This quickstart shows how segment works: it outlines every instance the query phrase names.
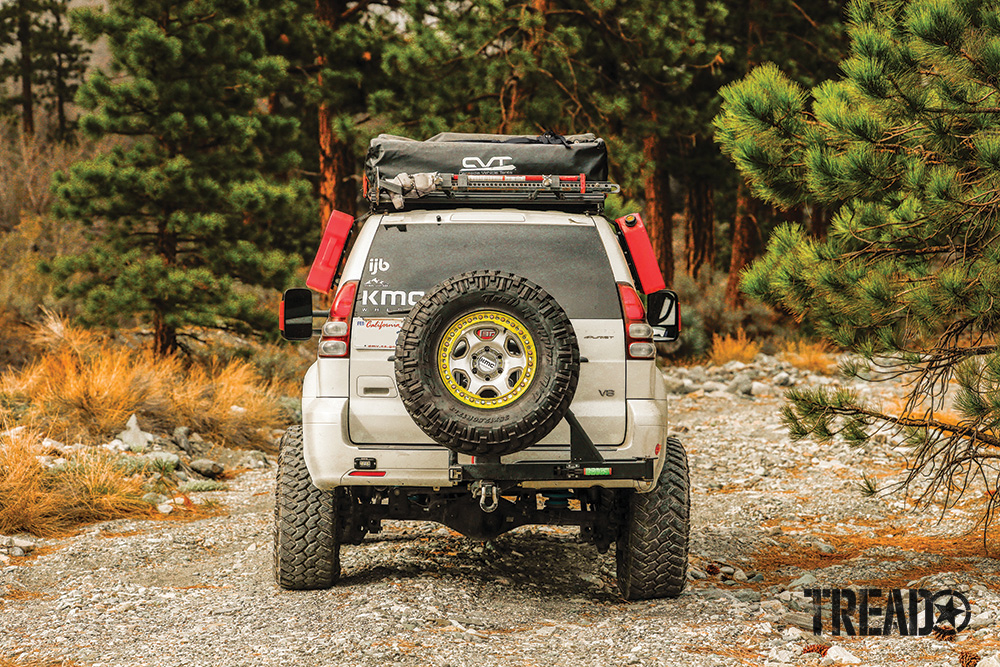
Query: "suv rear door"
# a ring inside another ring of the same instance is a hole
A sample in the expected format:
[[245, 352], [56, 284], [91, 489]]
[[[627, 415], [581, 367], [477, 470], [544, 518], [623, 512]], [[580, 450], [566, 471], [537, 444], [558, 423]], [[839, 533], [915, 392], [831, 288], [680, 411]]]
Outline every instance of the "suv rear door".
[[[511, 272], [535, 282], [555, 297], [572, 321], [584, 361], [572, 408], [596, 445], [621, 445], [626, 429], [624, 328], [616, 281], [602, 241], [592, 218], [565, 214], [506, 211], [459, 211], [451, 212], [417, 212], [383, 218], [373, 240], [358, 287], [352, 318], [349, 417], [350, 439], [357, 444], [433, 444], [413, 421], [397, 395], [392, 358], [398, 329], [408, 312], [433, 285], [463, 272], [486, 269]], [[569, 428], [564, 422], [539, 444], [569, 444]]]

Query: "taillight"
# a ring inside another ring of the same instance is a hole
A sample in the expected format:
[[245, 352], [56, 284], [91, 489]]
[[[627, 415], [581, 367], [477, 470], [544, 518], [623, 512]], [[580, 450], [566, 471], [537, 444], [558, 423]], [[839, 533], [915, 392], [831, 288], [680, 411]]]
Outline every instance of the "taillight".
[[619, 283], [618, 285], [625, 322], [626, 338], [626, 350], [628, 359], [655, 359], [656, 349], [652, 339], [653, 331], [651, 326], [645, 321], [645, 311], [641, 299], [633, 286], [627, 283]]
[[336, 295], [327, 321], [323, 324], [319, 346], [319, 356], [324, 358], [335, 357], [345, 357], [349, 355], [350, 345], [350, 323], [353, 310], [353, 305], [359, 281], [348, 281], [341, 286]]

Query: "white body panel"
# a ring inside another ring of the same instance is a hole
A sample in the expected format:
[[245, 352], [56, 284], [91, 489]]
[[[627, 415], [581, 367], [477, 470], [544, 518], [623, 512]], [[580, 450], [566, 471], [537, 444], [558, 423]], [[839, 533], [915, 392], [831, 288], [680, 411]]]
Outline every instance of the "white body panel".
[[[400, 318], [353, 318], [351, 322], [351, 350], [349, 359], [319, 359], [307, 372], [303, 386], [302, 404], [305, 459], [314, 483], [322, 489], [353, 485], [447, 487], [455, 484], [448, 478], [451, 464], [471, 462], [468, 457], [454, 456], [449, 450], [431, 441], [412, 420], [398, 396], [392, 359]], [[663, 444], [667, 435], [667, 405], [664, 381], [653, 360], [625, 361], [625, 326], [621, 319], [573, 319], [582, 359], [579, 381], [571, 409], [606, 459], [654, 459], [656, 476], [663, 466]], [[595, 225], [616, 282], [631, 282], [631, 276], [612, 229], [603, 219], [563, 213], [456, 210], [372, 216], [362, 228], [340, 281], [360, 280], [379, 224], [433, 224], [474, 221], [509, 224]], [[502, 458], [503, 462], [534, 460], [569, 461], [570, 427], [564, 419], [544, 440], [525, 451]], [[636, 481], [589, 478], [522, 483], [526, 487], [552, 488], [598, 486], [622, 486], [648, 492], [653, 486]], [[356, 458], [376, 458], [379, 476], [354, 475]]]

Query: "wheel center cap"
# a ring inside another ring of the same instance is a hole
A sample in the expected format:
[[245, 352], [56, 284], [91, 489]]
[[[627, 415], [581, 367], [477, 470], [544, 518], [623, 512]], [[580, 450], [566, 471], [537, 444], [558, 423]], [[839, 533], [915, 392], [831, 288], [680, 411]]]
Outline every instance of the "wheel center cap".
[[476, 367], [481, 373], [490, 374], [497, 370], [500, 365], [500, 356], [490, 350], [481, 354], [476, 361]]

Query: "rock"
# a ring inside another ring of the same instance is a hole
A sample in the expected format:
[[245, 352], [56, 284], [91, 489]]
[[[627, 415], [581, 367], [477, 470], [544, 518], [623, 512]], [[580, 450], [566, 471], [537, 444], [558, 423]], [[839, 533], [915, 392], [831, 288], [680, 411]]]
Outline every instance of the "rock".
[[143, 501], [151, 505], [160, 505], [167, 502], [169, 499], [165, 496], [161, 494], [151, 492], [146, 494], [142, 498]]
[[36, 546], [35, 543], [28, 540], [17, 538], [11, 538], [11, 546], [22, 549], [26, 553], [34, 550]]
[[119, 453], [124, 452], [129, 450], [129, 447], [121, 440], [116, 438], [110, 442], [102, 445], [103, 448], [108, 450], [112, 452]]
[[977, 667], [1000, 667], [1000, 659], [996, 656], [990, 656], [980, 660], [977, 664]]
[[42, 447], [46, 449], [52, 449], [62, 453], [65, 446], [62, 442], [46, 437], [42, 441]]
[[673, 394], [681, 394], [686, 393], [684, 380], [673, 377], [665, 377], [665, 384], [667, 392]]
[[828, 651], [825, 657], [842, 664], [860, 664], [861, 660], [845, 649], [839, 646], [832, 646]]
[[792, 651], [785, 649], [772, 648], [768, 655], [768, 660], [780, 663], [789, 663], [795, 657]]
[[749, 393], [754, 396], [766, 396], [773, 395], [773, 388], [764, 383], [755, 381], [751, 383], [751, 390]]
[[8, 552], [10, 556], [16, 557], [20, 557], [26, 555], [26, 551], [19, 547], [11, 547]]
[[827, 554], [831, 554], [835, 552], [835, 548], [833, 546], [821, 541], [817, 540], [814, 544], [815, 548], [822, 553]]
[[782, 617], [782, 621], [787, 625], [791, 625], [811, 632], [813, 628], [813, 614], [802, 612], [789, 612]]
[[753, 385], [753, 381], [748, 373], [739, 373], [734, 378], [732, 382], [727, 387], [727, 391], [734, 394], [751, 395]]
[[812, 586], [818, 583], [818, 579], [811, 573], [807, 573], [792, 581], [788, 586], [789, 589], [803, 588]]
[[994, 622], [993, 611], [984, 611], [972, 617], [969, 625], [970, 629], [975, 630], [991, 626]]
[[210, 478], [216, 478], [224, 472], [224, 467], [217, 462], [209, 459], [196, 459], [190, 463], [190, 467], [196, 472], [201, 475]]
[[744, 582], [748, 581], [748, 577], [744, 571], [736, 567], [732, 576], [734, 580], [740, 582]]
[[145, 451], [149, 444], [154, 439], [151, 434], [143, 432], [139, 426], [137, 418], [134, 413], [127, 422], [126, 429], [117, 435], [117, 439], [121, 440], [131, 451], [138, 452]]
[[757, 573], [752, 576], [748, 578], [748, 581], [752, 583], [758, 583], [764, 581], [764, 577], [762, 573]]
[[26, 431], [27, 427], [23, 426], [19, 426], [14, 428], [8, 429], [0, 433], [0, 437], [12, 438]]
[[242, 457], [236, 467], [252, 469], [266, 468], [269, 464], [266, 455], [260, 451], [249, 451]]
[[143, 455], [144, 459], [148, 460], [155, 465], [162, 466], [168, 472], [177, 468], [180, 464], [180, 457], [176, 454], [170, 452], [160, 451], [154, 451]]
[[13, 543], [14, 538], [0, 535], [0, 548], [7, 548], [13, 546], [14, 542]]
[[772, 381], [775, 386], [785, 387], [790, 386], [794, 383], [789, 373], [783, 371], [775, 375]]
[[757, 591], [749, 589], [744, 589], [736, 591], [733, 595], [736, 599], [745, 602], [751, 603], [760, 602], [761, 598], [761, 594]]
[[6, 554], [0, 553], [0, 565], [5, 566], [9, 565], [11, 561], [10, 557]]
[[162, 514], [168, 514], [172, 512], [174, 508], [174, 504], [167, 502], [161, 503], [156, 506], [157, 511]]
[[707, 381], [702, 385], [702, 389], [707, 393], [721, 391], [726, 391], [727, 387], [725, 384], [715, 381]]
[[172, 437], [173, 442], [183, 451], [189, 454], [193, 453], [189, 437], [192, 430], [186, 426], [179, 426], [174, 429]]
[[708, 575], [704, 571], [694, 567], [688, 569], [688, 573], [691, 579], [700, 580], [706, 579]]

